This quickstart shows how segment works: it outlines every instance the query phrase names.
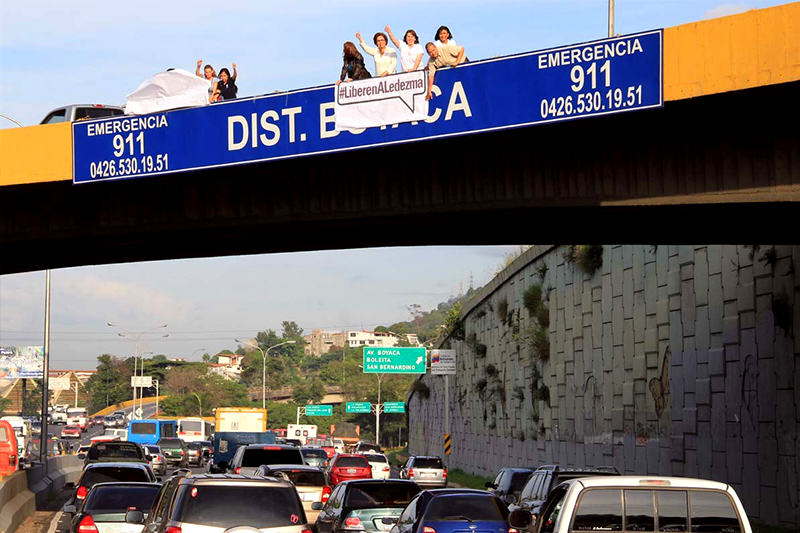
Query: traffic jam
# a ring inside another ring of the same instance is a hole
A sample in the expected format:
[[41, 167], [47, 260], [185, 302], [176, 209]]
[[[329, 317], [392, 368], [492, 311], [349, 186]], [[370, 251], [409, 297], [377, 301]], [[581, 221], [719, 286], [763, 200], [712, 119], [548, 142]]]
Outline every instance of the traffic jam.
[[[60, 533], [180, 533], [249, 530], [279, 530], [283, 533], [521, 533], [582, 531], [751, 532], [751, 527], [737, 494], [729, 484], [689, 478], [620, 475], [614, 468], [579, 468], [550, 465], [502, 468], [482, 490], [451, 484], [443, 457], [418, 455], [388, 457], [378, 445], [357, 439], [357, 431], [347, 436], [319, 435], [315, 425], [292, 425], [282, 430], [266, 430], [266, 409], [250, 408], [217, 408], [215, 425], [203, 418], [128, 420], [125, 428], [118, 427], [126, 418], [124, 412], [93, 419], [68, 417], [60, 434], [67, 436], [87, 425], [102, 425], [104, 432], [74, 450], [84, 467], [76, 483], [67, 483], [70, 495], [62, 509]], [[8, 420], [0, 420], [0, 467], [18, 460], [14, 429]]]

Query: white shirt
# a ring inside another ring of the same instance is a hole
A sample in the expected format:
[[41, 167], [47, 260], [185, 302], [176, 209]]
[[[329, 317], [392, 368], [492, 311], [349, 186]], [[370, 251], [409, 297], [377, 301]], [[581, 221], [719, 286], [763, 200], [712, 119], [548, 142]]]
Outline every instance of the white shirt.
[[417, 68], [418, 71], [425, 67], [424, 54], [424, 50], [421, 45], [417, 43], [410, 47], [404, 42], [400, 42], [400, 58], [404, 71], [409, 72], [414, 69], [414, 65], [418, 56], [423, 55]]
[[[455, 40], [451, 38], [447, 40], [447, 44], [450, 45], [458, 46]], [[434, 45], [438, 48], [442, 48], [440, 47], [444, 44], [439, 40], [437, 39], [434, 43]]]
[[372, 55], [375, 61], [376, 71], [376, 76], [381, 76], [385, 71], [389, 74], [396, 74], [397, 55], [393, 48], [386, 47], [382, 56], [378, 48], [374, 48], [367, 45], [361, 40], [360, 45], [367, 54]]

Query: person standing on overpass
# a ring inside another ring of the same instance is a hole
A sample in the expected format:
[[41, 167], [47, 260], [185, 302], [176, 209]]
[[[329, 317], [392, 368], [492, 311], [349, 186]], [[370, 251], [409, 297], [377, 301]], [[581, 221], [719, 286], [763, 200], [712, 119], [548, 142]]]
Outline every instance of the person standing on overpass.
[[437, 68], [448, 67], [454, 67], [465, 61], [465, 51], [463, 47], [448, 43], [438, 47], [432, 42], [426, 43], [426, 49], [429, 55], [428, 63], [426, 67], [429, 71], [428, 78], [428, 90], [426, 96], [426, 100], [432, 99], [432, 89], [434, 81], [434, 75]]
[[376, 75], [381, 77], [396, 73], [397, 56], [394, 50], [387, 47], [388, 42], [388, 38], [384, 33], [380, 32], [376, 33], [373, 38], [373, 42], [377, 47], [377, 49], [366, 45], [361, 36], [360, 32], [356, 32], [356, 36], [363, 50], [374, 58], [376, 67]]

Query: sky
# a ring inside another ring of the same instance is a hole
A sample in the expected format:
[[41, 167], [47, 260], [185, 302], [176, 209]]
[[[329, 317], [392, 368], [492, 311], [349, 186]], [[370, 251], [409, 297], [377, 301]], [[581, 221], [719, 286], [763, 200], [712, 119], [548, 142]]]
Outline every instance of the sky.
[[[170, 67], [194, 70], [197, 59], [218, 68], [237, 62], [239, 97], [326, 84], [339, 78], [342, 43], [361, 31], [366, 39], [389, 24], [398, 37], [411, 27], [427, 42], [440, 24], [446, 24], [472, 60], [601, 39], [607, 35], [607, 0], [449, 0], [384, 3], [326, 0], [151, 1], [124, 3], [95, 0], [0, 2], [0, 66], [7, 82], [0, 84], [0, 113], [26, 125], [36, 124], [53, 108], [72, 103], [120, 104], [143, 80]], [[410, 318], [405, 306], [416, 303], [427, 309], [468, 287], [471, 276], [476, 287], [488, 281], [514, 245], [497, 242], [497, 246], [370, 249], [199, 259], [59, 269], [52, 272], [51, 368], [93, 368], [98, 354], [130, 355], [137, 347], [105, 323], [114, 322], [135, 333], [167, 324], [166, 329], [144, 335], [139, 351], [198, 359], [201, 353], [236, 347], [232, 339], [270, 328], [280, 329], [281, 320], [294, 320], [305, 329], [369, 328]], [[671, 26], [783, 3], [779, 1], [661, 0], [616, 0], [616, 33], [623, 34]], [[44, 272], [0, 276], [0, 347], [43, 344]], [[0, 128], [17, 127], [0, 116]]]

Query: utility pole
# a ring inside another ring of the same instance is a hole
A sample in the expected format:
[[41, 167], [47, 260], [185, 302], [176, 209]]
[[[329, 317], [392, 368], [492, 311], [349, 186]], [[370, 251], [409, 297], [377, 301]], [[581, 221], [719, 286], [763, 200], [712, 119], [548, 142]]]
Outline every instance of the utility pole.
[[384, 374], [382, 373], [377, 374], [378, 384], [378, 392], [377, 403], [375, 407], [376, 421], [376, 444], [380, 447], [380, 415], [383, 409], [381, 402], [381, 384]]
[[609, 38], [614, 36], [614, 30], [615, 8], [615, 0], [609, 0], [608, 9], [608, 36]]

